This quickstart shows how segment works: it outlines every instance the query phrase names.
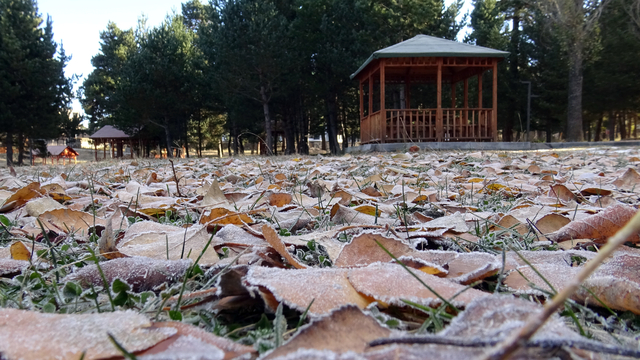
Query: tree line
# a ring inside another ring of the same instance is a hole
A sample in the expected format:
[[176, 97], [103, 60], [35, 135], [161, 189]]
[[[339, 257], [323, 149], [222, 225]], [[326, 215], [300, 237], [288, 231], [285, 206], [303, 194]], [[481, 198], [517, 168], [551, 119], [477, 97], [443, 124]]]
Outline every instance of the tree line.
[[[8, 166], [12, 166], [16, 159], [18, 164], [22, 164], [30, 149], [37, 145], [42, 154], [46, 151], [44, 139], [50, 139], [62, 136], [73, 137], [78, 130], [81, 120], [80, 116], [71, 116], [70, 104], [73, 97], [73, 79], [65, 77], [64, 68], [69, 60], [62, 46], [58, 46], [53, 39], [52, 20], [42, 18], [38, 12], [36, 2], [28, 0], [0, 0], [0, 132], [6, 152]], [[17, 160], [14, 155], [14, 146], [17, 150]]]
[[[422, 33], [454, 40], [468, 24], [469, 30], [463, 41], [510, 52], [508, 57], [499, 64], [498, 124], [503, 142], [525, 139], [528, 82], [532, 84], [531, 129], [545, 131], [549, 142], [553, 132], [567, 141], [635, 138], [640, 87], [634, 83], [640, 72], [640, 8], [637, 0], [538, 0], [473, 0], [473, 11], [461, 15], [462, 0], [446, 6], [442, 0], [217, 0], [205, 3], [198, 0], [190, 0], [182, 4], [181, 12], [169, 14], [161, 25], [150, 28], [142, 17], [135, 28], [123, 29], [110, 22], [100, 36], [100, 51], [91, 59], [94, 69], [85, 79], [78, 94], [91, 131], [109, 123], [140, 139], [140, 152], [147, 155], [158, 146], [166, 149], [169, 157], [184, 148], [188, 157], [219, 146], [222, 137], [232, 153], [243, 153], [246, 146], [264, 142], [267, 153], [308, 153], [308, 137], [321, 135], [334, 155], [355, 144], [359, 136], [358, 85], [348, 77], [375, 51]], [[34, 0], [0, 0], [0, 120], [5, 144], [24, 148], [30, 138], [55, 137], [74, 127], [68, 116], [72, 80], [62, 74], [68, 58], [52, 39], [52, 22], [41, 18]]]

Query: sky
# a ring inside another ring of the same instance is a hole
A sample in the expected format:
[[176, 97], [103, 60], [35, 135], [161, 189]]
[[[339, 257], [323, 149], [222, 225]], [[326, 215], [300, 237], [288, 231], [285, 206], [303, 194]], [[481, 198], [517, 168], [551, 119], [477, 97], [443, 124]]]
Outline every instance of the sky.
[[[63, 44], [66, 54], [73, 57], [64, 71], [68, 77], [74, 74], [81, 76], [75, 86], [76, 91], [86, 76], [92, 71], [91, 58], [99, 52], [100, 44], [100, 32], [105, 30], [109, 21], [113, 21], [122, 29], [135, 28], [139, 17], [144, 14], [147, 18], [147, 26], [151, 28], [162, 23], [168, 13], [174, 11], [181, 12], [181, 0], [57, 0], [38, 0], [39, 11], [45, 19], [48, 14], [52, 18], [55, 41]], [[471, 0], [466, 0], [462, 13], [470, 12]], [[82, 112], [77, 98], [73, 103], [74, 111]], [[445, 0], [445, 4], [449, 4], [455, 0]]]
[[[180, 13], [182, 1], [178, 0], [42, 0], [38, 0], [39, 11], [44, 19], [48, 15], [52, 17], [55, 42], [63, 44], [66, 54], [73, 57], [64, 71], [67, 76], [75, 74], [84, 76], [75, 84], [76, 91], [86, 76], [92, 71], [91, 58], [99, 52], [100, 44], [100, 32], [105, 30], [109, 21], [113, 21], [122, 29], [135, 28], [139, 17], [143, 14], [148, 18], [147, 24], [150, 28], [161, 24], [167, 14], [174, 10]], [[76, 99], [73, 104], [74, 111], [81, 111], [79, 103]]]

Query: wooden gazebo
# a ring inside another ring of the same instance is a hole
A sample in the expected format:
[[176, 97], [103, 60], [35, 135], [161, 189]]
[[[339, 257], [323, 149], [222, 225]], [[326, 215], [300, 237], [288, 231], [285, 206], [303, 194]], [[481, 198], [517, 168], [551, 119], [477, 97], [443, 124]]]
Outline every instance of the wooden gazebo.
[[106, 144], [110, 144], [112, 158], [118, 157], [121, 158], [124, 156], [123, 151], [123, 144], [128, 143], [131, 151], [130, 157], [133, 158], [133, 151], [131, 137], [124, 132], [110, 125], [105, 125], [89, 137], [94, 143], [94, 148], [95, 160], [98, 161], [98, 153], [97, 146], [103, 144], [103, 159], [106, 159]]
[[[413, 38], [374, 52], [351, 77], [359, 80], [361, 137], [361, 144], [377, 143], [439, 141], [497, 141], [497, 64], [509, 53], [488, 48], [466, 44], [425, 35], [419, 35]], [[435, 84], [436, 107], [426, 106], [411, 99], [412, 88], [420, 84]], [[483, 107], [482, 75], [488, 70], [492, 70], [493, 83], [492, 92], [492, 107]], [[469, 107], [469, 79], [474, 77], [478, 78], [477, 101], [475, 107]], [[442, 108], [443, 84], [449, 85], [451, 92], [451, 107]], [[456, 87], [461, 81], [463, 85], [463, 97], [461, 106], [457, 106]], [[387, 90], [391, 87], [397, 90], [393, 95]]]

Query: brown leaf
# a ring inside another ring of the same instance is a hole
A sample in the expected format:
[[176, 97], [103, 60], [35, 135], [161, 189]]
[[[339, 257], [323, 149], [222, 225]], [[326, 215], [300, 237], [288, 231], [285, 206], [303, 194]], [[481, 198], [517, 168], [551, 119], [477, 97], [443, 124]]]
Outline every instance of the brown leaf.
[[[400, 299], [408, 300], [426, 306], [434, 307], [441, 304], [441, 300], [432, 292], [426, 288], [402, 267], [396, 264], [377, 263], [363, 268], [356, 268], [350, 269], [348, 275], [349, 281], [358, 292], [383, 303], [398, 306], [407, 306]], [[465, 286], [419, 271], [413, 273], [445, 299], [449, 299], [462, 290]], [[474, 289], [467, 289], [450, 302], [455, 306], [464, 306], [472, 300], [479, 297], [488, 296], [488, 294]]]
[[[611, 206], [599, 213], [588, 217], [583, 220], [574, 221], [566, 225], [557, 231], [547, 236], [550, 240], [557, 242], [565, 241], [573, 239], [584, 239], [589, 238], [596, 242], [602, 243], [615, 233], [635, 215], [636, 209], [629, 206], [620, 204], [620, 205]], [[637, 234], [628, 240], [634, 244], [640, 242], [640, 238]]]
[[252, 267], [245, 278], [246, 285], [257, 288], [268, 306], [275, 311], [280, 301], [291, 307], [303, 313], [308, 306], [315, 299], [308, 313], [313, 316], [328, 313], [334, 309], [350, 303], [363, 309], [371, 302], [356, 292], [347, 278], [347, 269], [329, 268], [289, 269], [284, 269], [260, 267]]
[[17, 260], [5, 258], [0, 258], [0, 277], [12, 277], [18, 274], [28, 267], [31, 264], [27, 261], [21, 260]]
[[0, 212], [7, 212], [15, 208], [19, 207], [23, 205], [33, 198], [42, 196], [45, 192], [40, 188], [40, 184], [37, 182], [33, 182], [18, 190], [5, 200], [3, 204], [0, 208]]
[[571, 191], [564, 185], [561, 184], [551, 185], [548, 195], [550, 197], [555, 198], [563, 202], [571, 201], [572, 200], [576, 200], [576, 195]]
[[558, 230], [564, 226], [571, 222], [571, 220], [564, 216], [553, 213], [545, 215], [536, 222], [536, 227], [540, 230], [542, 234], [547, 234], [552, 233]]
[[134, 354], [141, 359], [145, 359], [148, 357], [155, 359], [184, 359], [184, 358], [205, 360], [210, 359], [218, 359], [223, 360], [234, 359], [248, 354], [253, 355], [257, 355], [253, 347], [238, 344], [228, 339], [217, 336], [200, 328], [189, 324], [178, 322], [157, 322], [153, 324], [153, 328], [160, 329], [164, 328], [177, 330], [176, 334], [167, 339], [144, 351]]
[[217, 225], [224, 225], [231, 224], [241, 226], [245, 224], [249, 224], [253, 223], [253, 219], [245, 213], [240, 213], [229, 210], [225, 208], [213, 208], [208, 215], [203, 215], [200, 219], [200, 224], [207, 224], [208, 226]]
[[84, 353], [84, 359], [100, 359], [121, 356], [120, 352], [108, 338], [110, 332], [124, 348], [131, 352], [137, 352], [148, 348], [168, 338], [177, 332], [173, 328], [155, 328], [146, 316], [131, 311], [125, 312], [115, 312], [92, 314], [45, 314], [29, 311], [5, 308], [0, 310], [0, 354], [9, 359], [17, 359], [34, 360], [61, 359], [78, 360]]
[[89, 228], [94, 226], [94, 218], [95, 220], [95, 225], [100, 225], [105, 226], [107, 220], [99, 217], [95, 217], [91, 214], [85, 212], [67, 209], [55, 209], [41, 214], [38, 218], [46, 228], [57, 232], [61, 231], [68, 233], [79, 232], [79, 234], [88, 234]]
[[372, 225], [376, 224], [381, 225], [387, 224], [392, 225], [398, 222], [396, 219], [389, 218], [377, 217], [361, 213], [350, 208], [343, 206], [336, 202], [331, 209], [331, 219], [337, 224], [363, 224]]
[[616, 179], [612, 184], [618, 188], [624, 190], [631, 191], [640, 189], [640, 174], [633, 168], [628, 168], [626, 172], [621, 176]]
[[355, 306], [350, 305], [342, 307], [325, 316], [317, 319], [303, 328], [290, 340], [282, 346], [269, 353], [264, 359], [272, 359], [296, 352], [300, 349], [313, 349], [343, 353], [348, 352], [363, 353], [369, 342], [377, 338], [386, 337], [391, 334], [391, 330], [380, 325], [376, 319], [365, 314]]
[[273, 193], [268, 196], [269, 204], [269, 205], [273, 206], [280, 207], [287, 205], [291, 203], [293, 199], [292, 195], [287, 193]]
[[262, 226], [262, 233], [264, 236], [266, 241], [282, 256], [293, 266], [298, 269], [305, 269], [309, 267], [300, 262], [289, 253], [286, 248], [284, 244], [278, 235], [270, 226], [266, 224]]
[[368, 186], [361, 190], [361, 192], [367, 195], [374, 197], [381, 197], [382, 195], [380, 192], [373, 187], [372, 186]]
[[381, 234], [366, 232], [353, 238], [351, 242], [344, 246], [335, 262], [335, 266], [341, 267], [362, 266], [368, 265], [377, 262], [388, 262], [393, 260], [375, 241], [377, 241], [396, 257], [398, 257], [413, 252], [412, 248], [397, 239], [385, 237]]
[[497, 226], [492, 227], [492, 230], [497, 231], [503, 231], [507, 229], [510, 229], [522, 235], [526, 234], [529, 230], [527, 225], [522, 223], [517, 219], [511, 215], [505, 215], [498, 221]]
[[[185, 273], [192, 263], [192, 261], [187, 259], [183, 260], [158, 260], [140, 257], [116, 259], [100, 263], [100, 267], [103, 272], [108, 283], [110, 284], [117, 278], [122, 280], [131, 286], [134, 291], [138, 292], [147, 290], [151, 290], [157, 286], [164, 283], [172, 283], [183, 278]], [[104, 286], [100, 273], [96, 265], [92, 264], [81, 268], [66, 277], [63, 281], [75, 281], [86, 287], [92, 284], [96, 286]]]

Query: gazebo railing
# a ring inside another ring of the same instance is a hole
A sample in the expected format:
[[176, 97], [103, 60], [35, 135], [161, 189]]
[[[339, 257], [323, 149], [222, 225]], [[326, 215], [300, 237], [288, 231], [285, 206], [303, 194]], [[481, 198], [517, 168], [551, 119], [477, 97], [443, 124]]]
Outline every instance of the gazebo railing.
[[383, 114], [379, 111], [361, 119], [361, 143], [404, 142], [413, 141], [417, 142], [440, 141], [487, 141], [492, 139], [494, 130], [491, 129], [492, 109], [480, 108], [442, 108], [442, 120], [438, 121], [438, 109], [385, 109]]

